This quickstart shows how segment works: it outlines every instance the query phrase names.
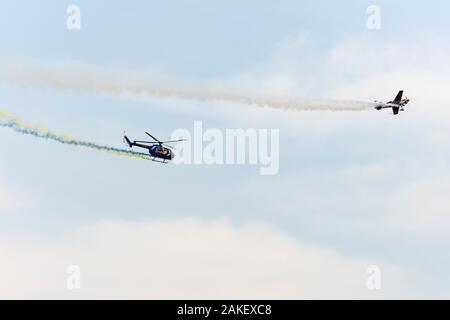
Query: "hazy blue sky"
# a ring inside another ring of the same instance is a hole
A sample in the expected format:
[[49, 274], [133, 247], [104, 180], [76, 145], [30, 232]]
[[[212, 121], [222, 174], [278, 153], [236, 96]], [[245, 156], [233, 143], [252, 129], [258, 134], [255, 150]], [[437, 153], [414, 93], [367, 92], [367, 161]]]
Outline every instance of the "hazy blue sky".
[[[1, 68], [15, 61], [70, 64], [79, 63], [123, 72], [154, 73], [187, 82], [207, 82], [280, 95], [372, 101], [392, 99], [400, 88], [412, 99], [410, 108], [395, 118], [388, 110], [363, 112], [283, 111], [228, 102], [184, 100], [94, 92], [57, 90], [49, 87], [22, 86], [6, 81], [0, 81], [0, 109], [39, 125], [101, 143], [122, 147], [123, 130], [137, 139], [147, 130], [164, 140], [177, 128], [193, 129], [194, 120], [202, 120], [206, 128], [280, 129], [280, 172], [275, 176], [260, 176], [258, 166], [162, 165], [39, 140], [0, 127], [0, 240], [0, 259], [7, 261], [5, 269], [0, 268], [0, 297], [65, 296], [64, 276], [66, 263], [80, 264], [86, 297], [242, 297], [381, 297], [449, 297], [450, 225], [449, 115], [446, 88], [450, 80], [448, 2], [373, 1], [115, 1], [37, 2], [15, 1], [0, 5]], [[207, 276], [253, 279], [251, 270], [260, 266], [263, 271], [252, 281], [209, 292]], [[365, 288], [366, 265], [379, 265], [383, 273], [383, 289], [376, 293]], [[93, 268], [97, 256], [88, 250], [113, 250], [115, 259], [129, 261], [118, 267]], [[81, 7], [81, 30], [66, 29], [66, 7], [72, 3]], [[150, 244], [184, 258], [169, 262], [182, 265], [192, 250], [196, 260], [187, 262], [187, 270], [167, 267], [165, 257]], [[381, 8], [381, 30], [368, 30], [366, 8], [374, 3]], [[202, 285], [198, 288], [188, 282], [153, 285], [146, 272], [177, 280], [176, 275]], [[280, 270], [276, 254], [283, 251], [285, 238], [291, 241], [286, 251], [300, 257], [293, 262], [288, 255]], [[1, 282], [24, 277], [31, 280], [16, 285], [15, 291]], [[263, 252], [267, 244], [265, 259], [245, 260], [250, 252]], [[334, 263], [338, 280], [320, 275], [320, 269], [333, 274]], [[136, 263], [149, 263], [140, 273], [133, 272]], [[27, 271], [16, 266], [36, 263], [39, 267]], [[263, 278], [271, 283], [259, 288], [255, 283]], [[216, 228], [211, 243], [205, 235]], [[103, 278], [121, 285], [103, 285]], [[139, 258], [129, 256], [128, 250], [139, 252]], [[133, 293], [134, 283], [142, 283], [141, 289]], [[87, 246], [82, 236], [96, 240]], [[156, 259], [162, 269], [150, 269]], [[318, 282], [306, 280], [311, 273]], [[234, 250], [244, 252], [233, 257]]]

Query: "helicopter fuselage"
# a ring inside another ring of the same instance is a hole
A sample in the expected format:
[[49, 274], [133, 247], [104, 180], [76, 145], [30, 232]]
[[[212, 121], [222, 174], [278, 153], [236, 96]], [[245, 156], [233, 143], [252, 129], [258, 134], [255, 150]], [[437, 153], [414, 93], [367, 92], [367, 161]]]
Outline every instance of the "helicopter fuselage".
[[158, 145], [153, 145], [148, 149], [150, 155], [156, 158], [159, 158], [167, 160], [172, 160], [174, 157], [174, 153], [168, 148]]

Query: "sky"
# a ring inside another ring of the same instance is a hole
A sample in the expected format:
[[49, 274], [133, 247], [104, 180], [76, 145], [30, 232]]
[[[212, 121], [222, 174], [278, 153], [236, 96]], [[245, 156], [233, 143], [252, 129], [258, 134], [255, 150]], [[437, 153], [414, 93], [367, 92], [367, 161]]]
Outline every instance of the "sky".
[[[28, 2], [21, 0], [2, 4], [0, 12], [0, 37], [4, 40], [0, 54], [0, 110], [24, 119], [28, 123], [98, 143], [123, 148], [123, 132], [136, 139], [143, 139], [145, 130], [164, 140], [176, 129], [193, 130], [195, 121], [202, 121], [204, 129], [279, 129], [279, 173], [262, 176], [258, 165], [185, 165], [163, 164], [37, 139], [0, 126], [0, 298], [43, 298], [276, 299], [331, 298], [346, 299], [449, 298], [450, 238], [450, 170], [448, 163], [450, 142], [450, 99], [446, 93], [450, 82], [448, 2], [433, 0], [426, 5], [407, 1], [218, 1], [122, 1]], [[143, 82], [149, 87], [206, 92], [215, 91], [261, 97], [320, 100], [325, 102], [391, 100], [401, 88], [412, 102], [396, 117], [388, 110], [286, 110], [224, 99], [196, 99], [119, 89]], [[66, 25], [69, 5], [80, 7], [81, 29], [69, 30]], [[380, 10], [380, 29], [367, 28], [368, 8], [375, 4]], [[369, 265], [378, 267], [381, 286], [372, 291], [367, 285]], [[67, 284], [72, 275], [70, 266], [76, 266], [81, 278], [79, 288], [69, 288]], [[101, 83], [120, 86], [118, 90], [106, 90]], [[27, 75], [22, 81], [10, 75], [20, 72]]]

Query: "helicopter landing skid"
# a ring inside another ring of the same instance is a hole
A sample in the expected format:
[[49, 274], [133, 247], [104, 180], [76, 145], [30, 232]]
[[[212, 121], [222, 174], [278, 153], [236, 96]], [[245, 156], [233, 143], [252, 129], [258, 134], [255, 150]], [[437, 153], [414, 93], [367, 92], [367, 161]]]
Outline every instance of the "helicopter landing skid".
[[166, 164], [169, 163], [165, 160], [160, 161], [162, 160], [156, 160], [158, 159], [154, 158], [150, 160], [152, 160], [152, 161]]

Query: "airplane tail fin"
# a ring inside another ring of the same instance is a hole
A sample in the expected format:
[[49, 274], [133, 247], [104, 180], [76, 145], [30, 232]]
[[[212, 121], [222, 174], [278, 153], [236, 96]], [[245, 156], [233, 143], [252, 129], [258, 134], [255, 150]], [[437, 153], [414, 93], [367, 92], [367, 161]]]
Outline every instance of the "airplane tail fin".
[[393, 103], [399, 104], [402, 100], [403, 92], [403, 90], [400, 90], [397, 95], [393, 101]]

